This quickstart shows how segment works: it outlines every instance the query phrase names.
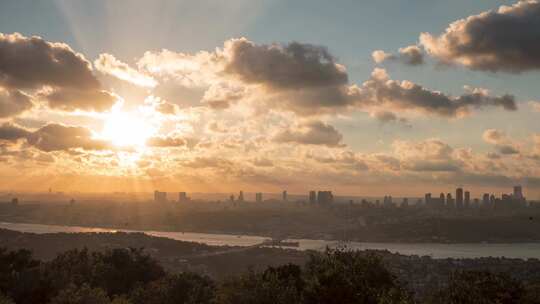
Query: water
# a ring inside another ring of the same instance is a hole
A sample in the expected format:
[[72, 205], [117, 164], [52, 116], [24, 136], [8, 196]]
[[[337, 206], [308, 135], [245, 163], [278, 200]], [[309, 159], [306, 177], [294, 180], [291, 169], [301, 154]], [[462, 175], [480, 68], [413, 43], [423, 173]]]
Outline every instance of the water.
[[[451, 244], [429, 243], [381, 243], [349, 242], [345, 245], [352, 249], [370, 249], [385, 250], [406, 255], [430, 256], [434, 258], [464, 258], [495, 257], [520, 258], [524, 259], [531, 258], [540, 258], [540, 243], [459, 243]], [[112, 229], [69, 226], [0, 222], [0, 228], [8, 229], [23, 232], [37, 233], [37, 234], [62, 232], [69, 233], [92, 232], [114, 232], [118, 231], [129, 232], [141, 232], [151, 236], [162, 237], [176, 240], [202, 243], [215, 246], [252, 246], [262, 243], [267, 237], [224, 234], [215, 234], [183, 232], [139, 231], [131, 230], [116, 230]], [[342, 242], [325, 240], [291, 239], [290, 241], [299, 242], [298, 250], [324, 250], [327, 246], [331, 248], [342, 246]]]

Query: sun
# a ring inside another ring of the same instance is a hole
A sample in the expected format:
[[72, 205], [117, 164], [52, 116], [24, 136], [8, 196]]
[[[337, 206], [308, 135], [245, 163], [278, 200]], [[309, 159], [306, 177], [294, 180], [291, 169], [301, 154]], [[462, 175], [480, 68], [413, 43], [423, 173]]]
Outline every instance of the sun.
[[116, 146], [144, 147], [146, 142], [154, 133], [154, 128], [141, 117], [133, 113], [119, 112], [113, 112], [106, 118], [101, 135], [102, 138], [109, 141]]

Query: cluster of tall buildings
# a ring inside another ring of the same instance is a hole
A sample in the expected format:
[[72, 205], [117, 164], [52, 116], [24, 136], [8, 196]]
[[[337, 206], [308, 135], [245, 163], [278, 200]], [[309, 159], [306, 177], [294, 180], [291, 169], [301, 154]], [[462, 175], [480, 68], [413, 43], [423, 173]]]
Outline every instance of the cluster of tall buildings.
[[455, 197], [453, 197], [451, 193], [440, 193], [439, 197], [433, 197], [431, 193], [426, 193], [424, 199], [425, 205], [435, 207], [464, 208], [468, 208], [472, 206], [477, 207], [481, 205], [486, 206], [500, 207], [509, 206], [526, 206], [527, 202], [523, 194], [521, 186], [514, 186], [512, 194], [504, 194], [500, 197], [496, 197], [494, 194], [484, 193], [481, 202], [479, 198], [475, 198], [471, 200], [471, 196], [469, 191], [464, 191], [462, 187], [455, 189]]
[[332, 191], [317, 191], [313, 190], [309, 192], [309, 202], [312, 204], [319, 203], [317, 204], [325, 205], [330, 204], [334, 202], [334, 197], [332, 193]]

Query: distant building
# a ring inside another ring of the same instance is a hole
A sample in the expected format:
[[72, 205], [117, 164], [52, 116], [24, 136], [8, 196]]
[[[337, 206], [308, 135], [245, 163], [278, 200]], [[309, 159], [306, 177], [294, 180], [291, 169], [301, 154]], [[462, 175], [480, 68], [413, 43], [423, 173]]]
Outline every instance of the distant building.
[[520, 200], [524, 198], [522, 190], [522, 187], [519, 185], [513, 187], [513, 197], [516, 199]]
[[167, 200], [167, 193], [165, 192], [163, 192], [156, 190], [154, 192], [154, 201], [157, 202], [161, 203], [162, 202], [166, 202]]
[[190, 198], [188, 197], [186, 192], [179, 192], [178, 197], [178, 202], [183, 203], [181, 202], [186, 202], [190, 201]]
[[243, 191], [241, 191], [239, 192], [238, 201], [240, 202], [244, 202], [244, 196]]
[[455, 203], [453, 198], [452, 197], [451, 193], [447, 193], [446, 200], [446, 206], [450, 208], [454, 208], [455, 207]]
[[256, 198], [256, 202], [258, 203], [261, 203], [263, 200], [263, 194], [259, 192], [255, 194]]
[[318, 191], [317, 198], [317, 202], [322, 205], [325, 205], [333, 203], [333, 199], [334, 199], [333, 195], [331, 191]]
[[19, 202], [18, 198], [12, 198], [11, 203], [13, 206], [17, 206], [19, 203]]
[[490, 197], [489, 193], [484, 193], [483, 196], [482, 200], [482, 204], [485, 206], [488, 206], [490, 202]]
[[444, 193], [440, 193], [439, 200], [439, 205], [440, 207], [444, 207], [445, 205], [445, 195]]
[[401, 207], [405, 208], [409, 206], [409, 202], [408, 198], [403, 198], [403, 200], [400, 206]]
[[234, 195], [230, 195], [229, 199], [232, 203], [233, 201], [234, 203], [235, 199]]
[[316, 191], [313, 191], [313, 190], [309, 192], [309, 201], [311, 204], [315, 204], [317, 202], [317, 198]]
[[464, 200], [463, 189], [461, 188], [457, 188], [456, 191], [456, 207], [459, 208], [463, 208]]
[[282, 193], [282, 201], [285, 202], [288, 200], [288, 194], [286, 190], [285, 189]]
[[426, 193], [425, 195], [425, 199], [424, 199], [426, 206], [431, 206], [432, 204], [432, 194], [430, 193]]
[[464, 194], [464, 204], [465, 208], [469, 208], [470, 206], [471, 201], [470, 198], [470, 193], [469, 191], [465, 191]]

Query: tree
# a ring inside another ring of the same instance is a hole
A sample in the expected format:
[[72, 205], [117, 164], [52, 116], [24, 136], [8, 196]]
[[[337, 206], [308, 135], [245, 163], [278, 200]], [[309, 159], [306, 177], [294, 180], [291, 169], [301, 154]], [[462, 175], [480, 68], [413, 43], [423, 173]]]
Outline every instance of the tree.
[[211, 303], [215, 295], [215, 286], [213, 282], [210, 278], [198, 275], [198, 274], [186, 272], [174, 275], [169, 275], [158, 280], [137, 288], [133, 291], [130, 297], [133, 304], [200, 304]]
[[80, 287], [74, 285], [70, 285], [67, 289], [60, 291], [58, 295], [51, 300], [50, 304], [109, 304], [111, 303], [105, 291], [99, 288], [91, 288], [89, 285], [85, 284]]
[[461, 271], [453, 274], [450, 278], [448, 286], [436, 293], [431, 299], [431, 303], [466, 304], [505, 304], [522, 303], [522, 298], [524, 294], [524, 289], [520, 282], [516, 281], [506, 274], [500, 273], [494, 273], [487, 271]]
[[305, 303], [316, 304], [314, 303], [337, 304], [358, 303], [369, 304], [382, 303], [397, 300], [401, 303], [408, 303], [412, 302], [411, 296], [397, 281], [395, 277], [383, 264], [380, 258], [372, 254], [367, 254], [357, 251], [350, 251], [343, 249], [328, 249], [323, 253], [315, 253], [311, 255], [306, 267], [306, 280]]
[[302, 303], [303, 291], [305, 285], [300, 266], [289, 264], [277, 267], [269, 267], [263, 272], [258, 272], [250, 271], [246, 274], [226, 280], [220, 287], [216, 302], [222, 304], [287, 304]]

